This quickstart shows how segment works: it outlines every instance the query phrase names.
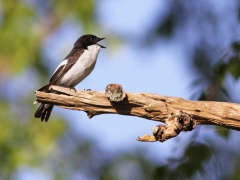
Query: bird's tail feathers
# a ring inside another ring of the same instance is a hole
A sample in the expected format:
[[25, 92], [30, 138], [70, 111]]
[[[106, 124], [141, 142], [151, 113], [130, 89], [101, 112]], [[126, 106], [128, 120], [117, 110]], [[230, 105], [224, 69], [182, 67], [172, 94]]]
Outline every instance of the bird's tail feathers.
[[41, 104], [35, 113], [34, 117], [35, 116], [37, 118], [41, 118], [41, 121], [45, 120], [45, 122], [47, 122], [51, 114], [52, 108], [53, 110], [54, 105], [45, 104]]
[[41, 88], [37, 90], [39, 91], [46, 92], [50, 91], [49, 90], [50, 85], [48, 84], [44, 86]]

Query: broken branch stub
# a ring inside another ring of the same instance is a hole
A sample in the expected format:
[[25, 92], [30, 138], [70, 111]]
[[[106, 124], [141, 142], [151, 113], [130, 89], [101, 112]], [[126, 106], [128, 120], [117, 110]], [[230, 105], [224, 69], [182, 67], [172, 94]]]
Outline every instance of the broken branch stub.
[[152, 128], [152, 130], [153, 136], [147, 135], [143, 135], [142, 137], [138, 137], [137, 141], [148, 142], [153, 142], [158, 141], [163, 142], [169, 139], [177, 136], [182, 131], [189, 131], [193, 130], [196, 126], [196, 125], [191, 116], [188, 114], [184, 112], [180, 112], [180, 114], [179, 115], [171, 114], [169, 118], [166, 121], [166, 125], [160, 124]]
[[108, 101], [114, 102], [118, 102], [123, 101], [123, 100], [126, 96], [126, 94], [124, 90], [121, 85], [117, 84], [111, 84], [107, 85], [105, 89], [105, 93], [107, 97], [110, 100]]

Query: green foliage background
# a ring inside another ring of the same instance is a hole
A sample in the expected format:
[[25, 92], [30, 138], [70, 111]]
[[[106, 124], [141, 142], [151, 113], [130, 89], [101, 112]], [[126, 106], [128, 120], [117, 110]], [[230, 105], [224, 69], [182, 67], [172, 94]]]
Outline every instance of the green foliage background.
[[[61, 117], [51, 119], [51, 126], [36, 122], [32, 115], [36, 107], [32, 106], [33, 86], [41, 82], [46, 82], [48, 68], [43, 60], [41, 47], [43, 40], [53, 33], [63, 22], [72, 21], [81, 25], [84, 32], [94, 32], [94, 29], [103, 30], [96, 17], [96, 2], [92, 0], [84, 1], [85, 0], [60, 1], [56, 0], [27, 2], [15, 0], [2, 0], [0, 9], [1, 13], [0, 26], [0, 143], [0, 171], [1, 179], [18, 179], [18, 173], [19, 169], [26, 167], [33, 171], [40, 169], [43, 174], [50, 174], [55, 179], [73, 179], [81, 173], [88, 179], [107, 179], [111, 180], [124, 179], [125, 167], [133, 167], [126, 179], [213, 179], [209, 175], [213, 175], [215, 179], [239, 179], [240, 157], [239, 149], [227, 145], [230, 131], [223, 129], [217, 129], [224, 145], [219, 144], [212, 139], [207, 139], [202, 142], [197, 142], [193, 139], [186, 147], [185, 151], [177, 158], [169, 159], [168, 164], [156, 164], [147, 158], [145, 153], [137, 150], [133, 153], [106, 154], [92, 142], [83, 137], [79, 138], [74, 133], [69, 131], [69, 127]], [[236, 39], [224, 57], [213, 60], [208, 51], [209, 44], [203, 40], [199, 46], [194, 48], [192, 62], [188, 62], [199, 72], [200, 78], [193, 82], [193, 86], [202, 82], [206, 84], [201, 90], [196, 97], [201, 100], [234, 101], [229, 88], [225, 86], [226, 75], [230, 74], [237, 80], [240, 75], [240, 63], [239, 58], [240, 44]], [[160, 38], [164, 37], [171, 39], [175, 30], [179, 24], [181, 15], [185, 17], [187, 7], [197, 8], [195, 3], [188, 1], [177, 1], [171, 0], [172, 4], [167, 15], [163, 21], [158, 21], [158, 18], [154, 19], [156, 26], [150, 33], [144, 45], [149, 46]], [[12, 86], [13, 82], [18, 82], [23, 78], [33, 74], [37, 81], [22, 87]], [[192, 17], [193, 12], [188, 12], [188, 18]], [[239, 19], [240, 10], [235, 16]], [[24, 87], [24, 92], [17, 91]], [[211, 172], [206, 172], [209, 166]], [[200, 21], [207, 21], [207, 17]], [[227, 164], [232, 164], [231, 169]]]

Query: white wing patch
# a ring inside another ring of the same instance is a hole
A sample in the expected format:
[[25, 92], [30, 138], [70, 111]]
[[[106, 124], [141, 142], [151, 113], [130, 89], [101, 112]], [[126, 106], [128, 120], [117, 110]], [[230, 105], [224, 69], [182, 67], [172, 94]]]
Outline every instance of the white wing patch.
[[55, 70], [53, 74], [60, 68], [58, 67], [64, 66], [64, 69], [67, 63], [68, 63], [68, 59], [66, 59], [62, 61]]

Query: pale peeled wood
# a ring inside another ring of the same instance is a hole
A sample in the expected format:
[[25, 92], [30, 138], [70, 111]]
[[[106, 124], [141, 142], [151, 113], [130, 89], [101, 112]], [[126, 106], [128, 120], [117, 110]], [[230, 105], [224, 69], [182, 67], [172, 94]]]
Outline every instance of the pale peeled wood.
[[190, 101], [180, 98], [157, 95], [158, 94], [142, 93], [134, 93], [126, 92], [127, 96], [122, 102], [116, 103], [110, 103], [105, 94], [105, 92], [95, 91], [82, 91], [78, 90], [76, 93], [74, 89], [65, 88], [57, 86], [51, 86], [51, 89], [62, 94], [45, 93], [37, 91], [35, 92], [36, 100], [39, 102], [47, 103], [57, 105], [64, 108], [75, 110], [79, 110], [87, 112], [90, 118], [95, 115], [111, 113], [114, 114], [118, 114], [136, 116], [155, 121], [164, 122], [168, 118], [171, 113], [177, 114], [181, 111], [185, 112], [191, 115], [196, 124], [216, 125], [237, 130], [240, 130], [240, 104], [222, 102], [202, 101]]
[[[178, 135], [176, 127], [176, 121], [171, 120], [171, 115], [181, 115], [183, 112], [188, 114], [192, 117], [193, 123], [193, 129], [199, 124], [212, 125], [216, 125], [231, 129], [240, 130], [240, 104], [222, 102], [202, 101], [190, 101], [180, 98], [157, 95], [158, 94], [142, 93], [126, 93], [126, 98], [120, 102], [110, 102], [106, 96], [105, 92], [95, 91], [74, 91], [76, 90], [57, 86], [51, 86], [51, 90], [56, 93], [48, 93], [37, 91], [35, 91], [36, 101], [34, 102], [53, 104], [63, 108], [75, 110], [79, 110], [87, 112], [89, 118], [90, 118], [96, 115], [105, 114], [117, 114], [135, 116], [141, 117], [150, 120], [158, 121], [167, 124], [167, 126], [159, 125], [163, 127], [164, 133], [162, 137], [161, 142]], [[137, 138], [138, 141], [151, 142], [157, 141], [156, 137], [152, 135], [145, 135]]]

